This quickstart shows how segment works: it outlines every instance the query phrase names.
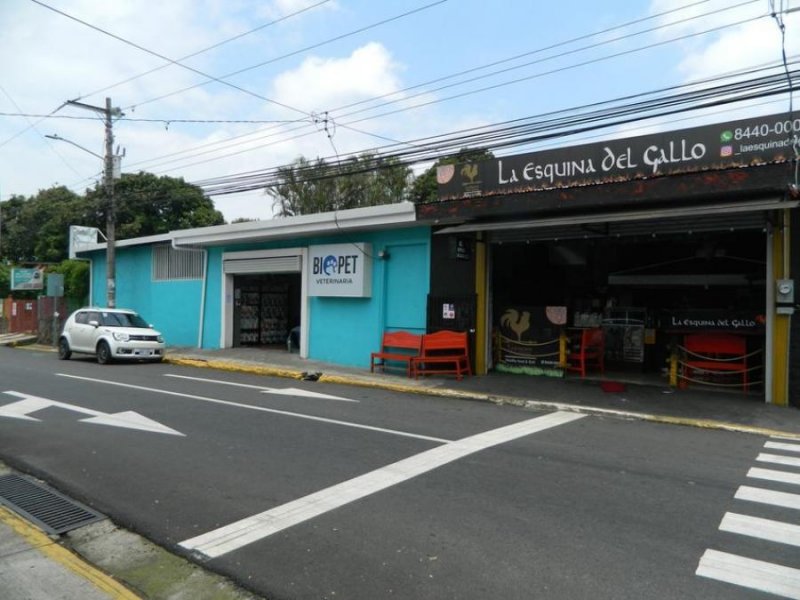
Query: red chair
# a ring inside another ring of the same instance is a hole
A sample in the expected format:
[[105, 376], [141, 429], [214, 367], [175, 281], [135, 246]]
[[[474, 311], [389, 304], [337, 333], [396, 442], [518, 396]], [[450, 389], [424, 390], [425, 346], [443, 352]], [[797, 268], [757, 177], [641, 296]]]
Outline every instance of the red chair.
[[686, 335], [684, 339], [684, 349], [686, 355], [682, 363], [680, 387], [685, 388], [690, 380], [695, 377], [695, 371], [712, 378], [726, 374], [737, 375], [741, 377], [741, 384], [743, 391], [747, 392], [749, 388], [746, 341], [744, 337], [731, 334], [716, 333]]
[[600, 328], [592, 328], [582, 330], [579, 339], [575, 339], [579, 347], [570, 350], [567, 357], [568, 365], [567, 370], [580, 372], [582, 378], [586, 376], [587, 369], [595, 367], [599, 369], [601, 376], [604, 372], [604, 362], [605, 346], [604, 331]]

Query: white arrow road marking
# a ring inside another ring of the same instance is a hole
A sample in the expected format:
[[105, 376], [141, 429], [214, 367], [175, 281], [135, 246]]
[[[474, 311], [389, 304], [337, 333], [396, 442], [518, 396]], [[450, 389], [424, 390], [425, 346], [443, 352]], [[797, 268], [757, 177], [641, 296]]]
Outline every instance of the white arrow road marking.
[[253, 516], [181, 542], [180, 546], [212, 558], [220, 556], [274, 534], [287, 528], [388, 488], [479, 451], [585, 417], [575, 413], [555, 412], [451, 442], [399, 461], [384, 467]]
[[254, 389], [258, 390], [263, 393], [294, 396], [358, 403], [361, 401], [295, 388], [272, 388], [263, 386], [203, 378], [193, 377], [174, 374], [165, 374], [166, 377], [184, 379], [209, 383]]
[[[53, 402], [48, 400], [39, 398], [22, 396], [23, 400], [0, 407], [0, 416], [24, 420], [37, 421], [41, 420], [30, 416], [28, 414], [48, 407], [53, 406]], [[21, 396], [17, 392], [9, 391], [3, 392], [15, 396]]]
[[5, 391], [4, 393], [11, 396], [22, 398], [22, 400], [0, 407], [0, 417], [6, 417], [36, 421], [42, 421], [34, 417], [30, 417], [29, 414], [50, 407], [56, 407], [90, 416], [79, 420], [82, 422], [106, 425], [172, 435], [185, 436], [183, 434], [144, 416], [132, 411], [127, 411], [110, 414], [74, 405], [13, 391]]
[[445, 439], [402, 431], [383, 428], [316, 416], [229, 401], [208, 397], [134, 385], [61, 373], [56, 373], [57, 376], [134, 389], [196, 400], [233, 407], [303, 419], [355, 428], [442, 443], [451, 441]]

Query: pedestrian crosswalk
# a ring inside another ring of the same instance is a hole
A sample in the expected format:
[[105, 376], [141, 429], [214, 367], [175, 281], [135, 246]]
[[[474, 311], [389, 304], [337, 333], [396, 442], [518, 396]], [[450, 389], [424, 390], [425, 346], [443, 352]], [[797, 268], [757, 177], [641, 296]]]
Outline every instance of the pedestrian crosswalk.
[[[696, 575], [786, 598], [800, 600], [800, 551], [800, 486], [800, 442], [775, 438], [765, 443], [764, 448], [770, 451], [757, 454], [756, 462], [771, 464], [770, 468], [754, 467], [747, 472], [748, 484], [739, 487], [734, 496], [736, 510], [725, 513], [719, 526], [721, 531], [748, 539], [763, 541], [773, 546], [777, 550], [770, 553], [769, 560], [763, 560], [763, 556], [745, 555], [708, 548], [700, 559]], [[765, 546], [753, 546], [762, 552]], [[780, 563], [774, 557], [781, 557]]]

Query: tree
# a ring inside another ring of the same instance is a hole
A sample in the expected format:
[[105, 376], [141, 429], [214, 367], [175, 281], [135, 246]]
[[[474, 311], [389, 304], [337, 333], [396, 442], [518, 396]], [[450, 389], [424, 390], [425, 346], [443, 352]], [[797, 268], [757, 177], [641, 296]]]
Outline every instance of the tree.
[[[84, 195], [78, 195], [61, 186], [39, 191], [34, 197], [14, 196], [2, 204], [2, 244], [0, 256], [16, 264], [31, 263], [58, 263], [68, 257], [69, 225], [96, 227], [105, 232], [107, 199], [101, 187], [90, 190]], [[173, 230], [224, 224], [223, 215], [214, 208], [213, 201], [205, 196], [200, 188], [178, 179], [141, 173], [132, 175], [125, 175], [115, 184], [116, 226], [117, 240], [166, 233]]]
[[[224, 224], [224, 216], [214, 208], [213, 201], [204, 195], [199, 187], [186, 183], [182, 178], [160, 177], [149, 173], [141, 172], [137, 174], [125, 174], [115, 183], [114, 192], [117, 240], [167, 233], [167, 231]], [[101, 231], [105, 231], [107, 200], [103, 187], [98, 187], [86, 194], [93, 210], [90, 222], [74, 223], [98, 227]]]
[[278, 170], [278, 183], [268, 186], [266, 192], [273, 200], [273, 210], [276, 216], [284, 217], [361, 207], [396, 203], [404, 200], [407, 194], [411, 173], [409, 168], [394, 159], [383, 159], [373, 154], [363, 154], [349, 159], [342, 164], [331, 164], [320, 158], [312, 162], [303, 157], [298, 158], [293, 164]]
[[3, 204], [3, 244], [2, 253], [3, 257], [15, 263], [30, 263], [59, 262], [67, 256], [68, 228], [70, 224], [77, 224], [86, 219], [89, 213], [85, 199], [62, 186], [40, 191], [36, 196], [29, 199], [19, 196], [14, 196]]
[[66, 297], [76, 299], [80, 304], [84, 304], [89, 301], [89, 264], [87, 261], [75, 260], [64, 260], [58, 265], [49, 270], [49, 272], [63, 274], [64, 276], [64, 294]]
[[479, 148], [465, 148], [460, 150], [457, 154], [439, 159], [434, 164], [415, 179], [411, 187], [410, 198], [414, 203], [421, 203], [434, 202], [438, 200], [438, 185], [436, 176], [438, 167], [444, 165], [456, 164], [489, 160], [494, 158], [493, 153], [487, 149]]

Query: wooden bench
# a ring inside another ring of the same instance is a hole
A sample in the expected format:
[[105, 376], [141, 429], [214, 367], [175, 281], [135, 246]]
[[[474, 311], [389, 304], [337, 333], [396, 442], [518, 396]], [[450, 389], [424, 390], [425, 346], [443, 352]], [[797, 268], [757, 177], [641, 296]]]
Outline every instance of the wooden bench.
[[437, 374], [455, 374], [459, 381], [464, 373], [472, 375], [468, 352], [468, 340], [466, 332], [445, 331], [447, 330], [423, 335], [420, 355], [411, 360], [411, 369], [415, 379], [420, 375]]
[[379, 366], [384, 372], [388, 362], [401, 363], [405, 365], [406, 373], [410, 378], [412, 371], [412, 359], [420, 354], [422, 340], [422, 336], [405, 331], [394, 331], [392, 332], [384, 332], [380, 351], [371, 353], [371, 359], [370, 371], [374, 373], [374, 367]]
[[681, 387], [686, 387], [695, 370], [703, 371], [712, 375], [741, 373], [743, 391], [748, 392], [748, 371], [746, 357], [746, 341], [744, 337], [730, 334], [711, 334], [691, 334], [685, 336], [684, 345], [686, 356], [682, 363], [682, 376]]

